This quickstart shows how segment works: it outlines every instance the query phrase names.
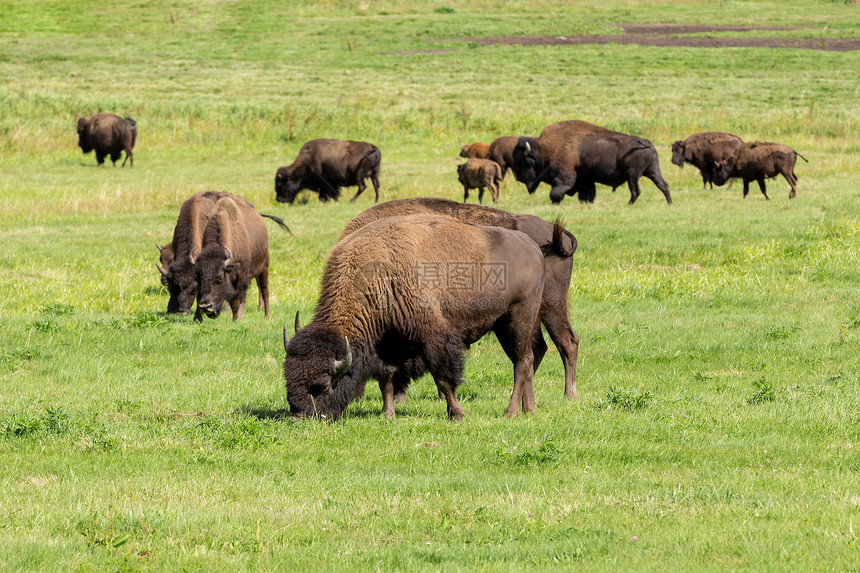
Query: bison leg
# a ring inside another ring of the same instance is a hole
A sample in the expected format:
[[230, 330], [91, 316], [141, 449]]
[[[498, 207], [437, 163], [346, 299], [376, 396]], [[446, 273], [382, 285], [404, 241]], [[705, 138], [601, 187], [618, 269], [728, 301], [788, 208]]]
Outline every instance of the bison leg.
[[464, 198], [463, 202], [466, 203], [468, 199], [469, 192], [469, 188], [468, 187], [464, 185]]
[[363, 192], [366, 188], [366, 184], [364, 180], [365, 179], [359, 179], [358, 184], [358, 189], [356, 193], [352, 198], [351, 201], [355, 201]]
[[[535, 409], [533, 378], [535, 367], [533, 346], [536, 342], [534, 337], [541, 333], [533, 331], [535, 326], [534, 322], [535, 318], [533, 304], [523, 303], [515, 306], [498, 320], [493, 329], [503, 349], [514, 365], [514, 386], [509, 405], [505, 413], [506, 418], [518, 416], [521, 403], [524, 413], [534, 413]], [[522, 326], [531, 322], [532, 326], [531, 330]]]
[[493, 185], [491, 182], [490, 189], [492, 196], [493, 202], [495, 205], [498, 201], [499, 196], [500, 192], [500, 186], [497, 184]]
[[667, 201], [667, 204], [672, 204], [672, 200], [670, 194], [669, 187], [666, 181], [662, 178], [656, 158], [654, 160], [642, 174], [647, 178], [653, 182], [664, 195]]
[[793, 172], [789, 172], [783, 174], [783, 175], [789, 184], [791, 189], [789, 196], [789, 200], [795, 198], [796, 194], [797, 179], [795, 174]]
[[95, 151], [96, 154], [97, 162], [99, 166], [103, 165], [105, 161], [106, 154], [98, 150]]
[[240, 296], [230, 301], [230, 305], [233, 315], [233, 320], [236, 321], [240, 320], [243, 318], [245, 310], [245, 296]]
[[749, 190], [749, 180], [745, 179], [743, 181], [743, 197], [746, 198], [748, 194]]
[[766, 200], [770, 200], [766, 192], [766, 186], [764, 177], [759, 177], [757, 180], [758, 184], [763, 195], [765, 196]]
[[639, 188], [638, 181], [638, 177], [631, 176], [628, 180], [628, 186], [630, 191], [631, 197], [627, 205], [633, 205], [641, 193]]
[[395, 394], [393, 380], [393, 374], [390, 374], [379, 380], [379, 385], [383, 400], [383, 416], [388, 419], [393, 419], [395, 415], [394, 405], [395, 401]]
[[264, 269], [256, 278], [256, 282], [259, 290], [258, 302], [258, 306], [264, 310], [267, 319], [271, 318], [269, 299], [268, 269]]
[[449, 335], [441, 338], [434, 344], [425, 346], [425, 357], [428, 369], [433, 376], [439, 393], [446, 399], [448, 416], [455, 421], [461, 421], [465, 414], [456, 398], [455, 391], [462, 378], [464, 367], [463, 363], [465, 348], [461, 340]]
[[125, 159], [120, 167], [124, 167], [127, 161], [130, 161], [130, 167], [133, 167], [133, 154], [131, 150], [129, 149], [125, 149], [126, 155]]
[[371, 173], [371, 181], [374, 188], [375, 194], [375, 203], [378, 203], [379, 199], [379, 192], [380, 186], [378, 178], [378, 172]]
[[484, 192], [484, 187], [482, 186], [478, 188], [479, 192], [478, 193], [479, 204], [482, 204], [482, 199]]

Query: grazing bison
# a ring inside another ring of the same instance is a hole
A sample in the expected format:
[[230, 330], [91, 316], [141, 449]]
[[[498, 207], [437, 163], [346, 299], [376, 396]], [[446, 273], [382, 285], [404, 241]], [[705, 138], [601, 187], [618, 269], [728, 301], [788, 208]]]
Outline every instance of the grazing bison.
[[233, 196], [225, 192], [206, 191], [194, 194], [182, 204], [174, 231], [172, 242], [160, 249], [160, 263], [156, 265], [161, 275], [162, 282], [167, 287], [169, 294], [168, 313], [189, 314], [197, 293], [196, 261], [202, 249], [203, 235], [213, 208], [220, 199]]
[[137, 131], [135, 120], [129, 117], [124, 118], [108, 113], [98, 113], [88, 118], [79, 118], [77, 124], [77, 130], [79, 137], [79, 145], [84, 154], [95, 151], [98, 165], [103, 165], [106, 156], [110, 156], [114, 166], [124, 150], [126, 157], [121, 166], [124, 166], [127, 160], [133, 168], [133, 154], [132, 150], [135, 144]]
[[[365, 210], [350, 221], [339, 238], [339, 242], [366, 225], [382, 218], [426, 213], [444, 215], [472, 224], [505, 228], [524, 232], [539, 246], [552, 243], [554, 225], [536, 216], [525, 214], [516, 214], [495, 208], [464, 204], [442, 198], [410, 198], [388, 201]], [[563, 363], [565, 374], [565, 398], [576, 399], [576, 372], [579, 338], [571, 327], [568, 316], [568, 292], [572, 273], [573, 259], [569, 256], [556, 257], [554, 253], [545, 253], [544, 268], [544, 287], [541, 298], [540, 319], [558, 350]], [[532, 346], [534, 354], [534, 370], [538, 368], [547, 349], [541, 330], [537, 328]], [[577, 250], [577, 241], [573, 234], [565, 231], [561, 245], [564, 252], [572, 255]]]
[[467, 158], [488, 158], [489, 154], [489, 144], [477, 142], [461, 146], [460, 157]]
[[794, 172], [795, 163], [798, 156], [807, 162], [806, 158], [787, 146], [781, 144], [766, 142], [752, 142], [739, 145], [729, 157], [717, 163], [714, 175], [714, 183], [722, 186], [729, 178], [736, 177], [743, 179], [743, 197], [747, 196], [749, 189], [749, 182], [755, 180], [758, 184], [763, 195], [769, 200], [766, 190], [765, 179], [774, 177], [780, 174], [787, 180], [791, 189], [789, 199], [796, 197], [797, 177]]
[[253, 206], [237, 195], [219, 199], [211, 211], [203, 236], [202, 248], [195, 264], [197, 284], [197, 307], [194, 319], [201, 322], [204, 313], [211, 318], [217, 318], [226, 300], [230, 306], [235, 320], [240, 320], [244, 314], [247, 291], [251, 283], [255, 278], [259, 291], [259, 306], [264, 310], [266, 318], [270, 318], [268, 278], [269, 262], [268, 236], [263, 217]]
[[464, 189], [464, 203], [467, 201], [470, 189], [478, 188], [478, 193], [479, 203], [482, 203], [482, 199], [484, 192], [484, 187], [489, 188], [494, 202], [497, 203], [499, 195], [499, 183], [502, 179], [501, 169], [498, 164], [491, 160], [487, 159], [483, 159], [473, 158], [464, 163], [457, 166], [458, 178]]
[[328, 139], [316, 139], [304, 144], [294, 162], [289, 167], [282, 167], [277, 170], [275, 182], [276, 198], [278, 202], [292, 203], [300, 190], [306, 188], [318, 192], [321, 200], [338, 199], [340, 195], [340, 187], [358, 185], [358, 192], [351, 198], [354, 202], [366, 187], [365, 179], [370, 177], [375, 191], [375, 203], [379, 198], [379, 183], [378, 179], [381, 159], [380, 151], [375, 145], [365, 142]]
[[672, 203], [668, 185], [661, 176], [656, 149], [649, 140], [617, 132], [582, 121], [564, 121], [546, 126], [538, 138], [520, 138], [513, 152], [513, 169], [518, 181], [525, 183], [529, 193], [533, 193], [542, 181], [552, 186], [550, 197], [553, 203], [558, 203], [567, 195], [579, 194], [580, 201], [593, 203], [596, 193], [595, 183], [609, 185], [614, 189], [627, 181], [631, 195], [629, 204], [633, 204], [640, 194], [638, 180], [642, 175], [652, 180], [663, 193], [668, 203]]
[[520, 138], [516, 136], [504, 136], [495, 139], [490, 145], [487, 158], [496, 162], [500, 167], [503, 179], [506, 174], [508, 169], [511, 169], [513, 165], [513, 151]]
[[[415, 215], [380, 219], [357, 230], [334, 246], [326, 266], [313, 322], [297, 330], [293, 339], [284, 338], [285, 352], [284, 371], [288, 401], [294, 415], [319, 415], [337, 419], [351, 401], [361, 395], [367, 380], [375, 377], [382, 390], [384, 415], [394, 416], [395, 375], [400, 374], [399, 387], [403, 389], [426, 369], [433, 375], [438, 391], [445, 397], [449, 417], [460, 421], [464, 413], [454, 394], [463, 376], [465, 350], [492, 329], [514, 365], [514, 390], [505, 415], [516, 415], [521, 401], [525, 412], [534, 412], [532, 343], [536, 329], [543, 285], [543, 256], [541, 250], [526, 234], [497, 227], [474, 226], [443, 215]], [[551, 248], [563, 256], [563, 228], [556, 228]]]
[[690, 163], [700, 170], [703, 182], [703, 189], [710, 185], [713, 189], [715, 164], [729, 157], [742, 142], [740, 138], [731, 134], [719, 132], [702, 132], [693, 134], [682, 141], [675, 141], [672, 146], [672, 163], [682, 167], [684, 163]]
[[[156, 266], [161, 276], [161, 281], [167, 288], [170, 296], [167, 313], [188, 314], [197, 294], [198, 281], [196, 264], [203, 247], [204, 233], [214, 208], [221, 199], [230, 198], [250, 209], [255, 209], [244, 198], [224, 192], [207, 191], [195, 194], [182, 204], [175, 228], [172, 242], [161, 246], [156, 245], [159, 250], [159, 261]], [[279, 217], [261, 213], [262, 217], [270, 218], [287, 231], [290, 230]]]

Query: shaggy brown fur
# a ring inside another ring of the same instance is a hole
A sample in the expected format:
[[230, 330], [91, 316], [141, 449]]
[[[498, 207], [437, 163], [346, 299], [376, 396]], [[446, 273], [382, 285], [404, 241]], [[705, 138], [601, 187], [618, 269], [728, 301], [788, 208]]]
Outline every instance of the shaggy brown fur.
[[513, 151], [519, 139], [517, 136], [504, 136], [495, 139], [490, 145], [489, 152], [487, 158], [493, 160], [500, 166], [502, 174], [502, 178], [504, 178], [508, 169], [512, 168], [513, 162]]
[[225, 301], [229, 303], [235, 320], [241, 319], [244, 314], [247, 291], [251, 283], [255, 278], [259, 289], [259, 304], [264, 310], [266, 317], [270, 318], [268, 279], [269, 263], [268, 236], [263, 217], [241, 196], [228, 196], [219, 199], [211, 211], [203, 236], [203, 248], [195, 264], [197, 284], [197, 307], [194, 320], [201, 321], [203, 312], [212, 319], [218, 316]]
[[577, 120], [554, 123], [545, 127], [539, 138], [520, 138], [513, 154], [514, 164], [512, 168], [518, 180], [526, 184], [527, 190], [532, 193], [542, 181], [552, 186], [550, 197], [554, 203], [558, 203], [567, 195], [579, 194], [580, 201], [593, 202], [596, 192], [595, 183], [609, 185], [614, 189], [626, 182], [632, 195], [629, 204], [634, 203], [640, 194], [638, 179], [643, 176], [653, 181], [664, 195], [668, 203], [672, 203], [668, 185], [661, 176], [656, 150], [650, 141], [637, 137], [613, 131], [582, 121]]
[[124, 150], [126, 157], [121, 166], [124, 166], [127, 160], [133, 168], [133, 150], [136, 140], [137, 130], [135, 120], [129, 117], [124, 118], [108, 113], [98, 113], [88, 118], [79, 118], [77, 124], [77, 130], [79, 137], [79, 144], [84, 154], [95, 151], [98, 165], [103, 165], [106, 156], [110, 156], [114, 166]]
[[464, 191], [464, 203], [468, 201], [469, 190], [476, 188], [480, 191], [478, 193], [479, 203], [482, 203], [484, 188], [489, 188], [494, 202], [497, 203], [499, 195], [499, 183], [502, 179], [501, 169], [497, 163], [488, 159], [483, 159], [473, 158], [462, 164], [458, 165], [457, 169], [459, 182], [463, 185]]
[[796, 197], [797, 178], [794, 169], [797, 157], [805, 158], [792, 149], [782, 144], [766, 142], [752, 142], [739, 145], [735, 150], [732, 155], [718, 163], [714, 176], [715, 184], [720, 185], [732, 177], [743, 178], [743, 197], [747, 196], [749, 189], [749, 182], [754, 180], [758, 182], [761, 192], [769, 200], [766, 190], [765, 179], [774, 177], [781, 174], [789, 184], [791, 189], [789, 199]]
[[[536, 216], [524, 214], [516, 214], [494, 208], [465, 204], [441, 198], [411, 198], [388, 201], [365, 210], [347, 224], [339, 239], [341, 241], [359, 229], [375, 221], [389, 217], [427, 213], [446, 215], [462, 221], [479, 225], [500, 227], [525, 232], [539, 247], [553, 241], [554, 225]], [[574, 260], [569, 256], [556, 256], [551, 254], [545, 257], [543, 290], [540, 311], [540, 319], [558, 350], [564, 366], [565, 375], [564, 396], [571, 399], [576, 399], [576, 372], [579, 338], [571, 327], [568, 316], [568, 294]], [[541, 330], [537, 328], [533, 345], [535, 360], [534, 367], [537, 369], [547, 349]], [[562, 250], [571, 255], [577, 250], [577, 241], [573, 234], [565, 231], [561, 243]]]
[[690, 163], [700, 170], [703, 181], [703, 189], [710, 185], [713, 189], [713, 180], [716, 163], [729, 157], [742, 142], [740, 138], [731, 134], [720, 132], [702, 132], [693, 134], [682, 141], [675, 141], [672, 146], [672, 163], [682, 167], [684, 163]]
[[478, 142], [461, 146], [460, 157], [467, 158], [487, 158], [489, 154], [489, 144]]
[[307, 188], [319, 193], [320, 200], [338, 199], [340, 195], [340, 187], [357, 185], [358, 189], [351, 201], [355, 201], [366, 188], [365, 178], [370, 177], [375, 193], [375, 203], [379, 200], [379, 177], [381, 154], [376, 146], [366, 142], [329, 139], [316, 139], [304, 144], [294, 162], [289, 167], [282, 167], [277, 170], [275, 182], [276, 198], [279, 202], [292, 203], [300, 190]]
[[[284, 372], [288, 398], [293, 414], [339, 417], [351, 400], [360, 396], [369, 377], [378, 379], [383, 396], [383, 412], [393, 417], [394, 375], [408, 370], [403, 386], [426, 369], [433, 375], [437, 388], [446, 399], [449, 418], [460, 420], [464, 414], [454, 392], [462, 380], [465, 349], [492, 329], [514, 364], [514, 389], [506, 415], [516, 415], [521, 402], [526, 413], [534, 411], [532, 342], [537, 324], [543, 281], [543, 253], [524, 233], [493, 227], [472, 226], [441, 215], [414, 215], [384, 218], [364, 226], [339, 242], [331, 252], [322, 281], [321, 292], [313, 322], [297, 331], [292, 341], [285, 338]], [[485, 270], [502, 269], [501, 281], [486, 281]], [[563, 231], [554, 232], [554, 248], [559, 249]]]

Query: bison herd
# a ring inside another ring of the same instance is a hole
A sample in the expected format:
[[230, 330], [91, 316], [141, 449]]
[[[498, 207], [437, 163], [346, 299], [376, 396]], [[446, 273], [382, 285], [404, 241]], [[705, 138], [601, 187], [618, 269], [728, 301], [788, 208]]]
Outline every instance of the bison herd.
[[[538, 137], [505, 136], [488, 143], [463, 145], [460, 155], [468, 160], [456, 168], [464, 191], [464, 203], [438, 198], [399, 199], [377, 204], [349, 221], [330, 253], [322, 278], [320, 294], [312, 322], [302, 327], [297, 313], [293, 338], [284, 327], [284, 377], [292, 416], [337, 419], [373, 378], [379, 383], [385, 417], [395, 417], [394, 403], [404, 400], [409, 383], [429, 372], [447, 406], [448, 417], [458, 421], [465, 415], [455, 393], [463, 378], [465, 354], [470, 345], [492, 331], [514, 367], [513, 388], [506, 416], [535, 411], [533, 376], [547, 350], [541, 323], [559, 352], [565, 370], [564, 397], [576, 399], [576, 369], [579, 340], [568, 319], [568, 293], [577, 239], [558, 222], [550, 223], [534, 216], [466, 203], [470, 189], [477, 189], [480, 203], [486, 187], [497, 203], [500, 183], [509, 169], [531, 194], [541, 182], [549, 184], [553, 204], [572, 194], [584, 202], [594, 202], [597, 183], [615, 188], [627, 182], [631, 205], [640, 195], [639, 178], [648, 177], [672, 204], [669, 188], [661, 174], [656, 149], [650, 141], [577, 120], [548, 124]], [[195, 321], [217, 317], [227, 303], [235, 321], [243, 318], [249, 285], [256, 280], [262, 310], [269, 319], [269, 241], [264, 217], [289, 230], [280, 218], [260, 213], [243, 197], [224, 192], [196, 192], [181, 205], [171, 242], [160, 246], [157, 268], [169, 295], [168, 313], [189, 314], [196, 299]], [[700, 170], [705, 188], [742, 178], [746, 197], [750, 181], [757, 181], [766, 199], [765, 179], [781, 174], [791, 186], [790, 199], [796, 196], [795, 160], [800, 154], [782, 144], [743, 141], [730, 133], [698, 133], [672, 145], [672, 163], [681, 166], [688, 162]], [[276, 170], [276, 201], [291, 203], [302, 188], [317, 192], [321, 200], [338, 199], [341, 186], [359, 186], [352, 200], [362, 195], [369, 177], [379, 200], [380, 148], [367, 142], [318, 139], [304, 144], [293, 164]], [[79, 144], [84, 153], [94, 150], [100, 166], [108, 155], [115, 164], [123, 151], [132, 166], [137, 122], [103, 112], [78, 121]]]

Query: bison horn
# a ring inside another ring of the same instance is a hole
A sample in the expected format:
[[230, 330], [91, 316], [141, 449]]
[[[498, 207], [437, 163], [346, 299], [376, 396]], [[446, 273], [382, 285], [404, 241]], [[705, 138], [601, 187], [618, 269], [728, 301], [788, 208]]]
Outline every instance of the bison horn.
[[156, 266], [159, 271], [164, 277], [168, 277], [169, 275], [168, 271], [163, 268], [159, 263], [155, 263]]
[[530, 154], [531, 156], [531, 147], [529, 142], [525, 142], [525, 155], [529, 156]]
[[156, 246], [159, 252], [161, 253], [163, 251], [163, 247], [162, 247], [156, 243]]
[[345, 346], [345, 350], [343, 358], [334, 362], [335, 368], [335, 375], [343, 374], [345, 372], [350, 368], [352, 361], [352, 354], [349, 342], [348, 337], [344, 336]]
[[227, 258], [224, 263], [225, 267], [229, 266], [233, 261], [234, 260], [234, 256], [232, 252], [228, 247], [224, 246], [223, 248], [224, 248], [227, 254]]
[[198, 255], [200, 250], [199, 247], [192, 247], [192, 248], [189, 253], [189, 261], [192, 265], [196, 265], [197, 255]]
[[283, 337], [284, 345], [285, 352], [287, 352], [288, 342], [289, 344], [289, 338], [288, 334], [287, 327], [288, 326], [284, 325], [283, 333]]
[[296, 332], [301, 328], [300, 325], [299, 311], [297, 311], [295, 319], [295, 326], [294, 331]]

